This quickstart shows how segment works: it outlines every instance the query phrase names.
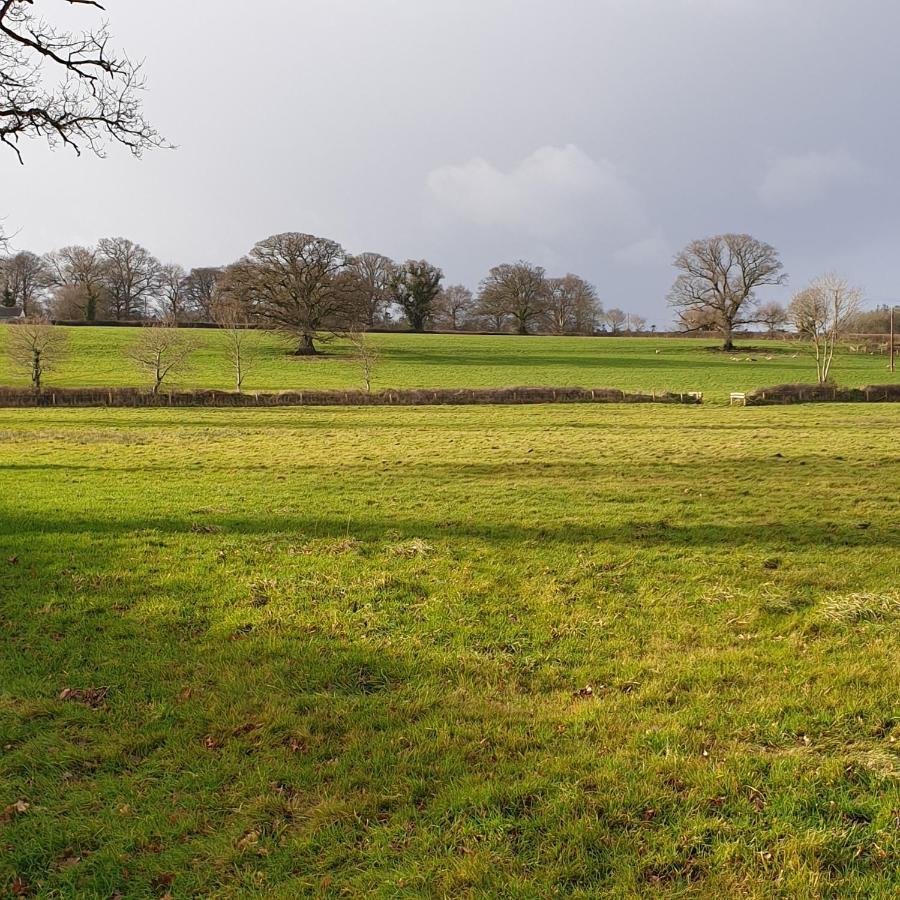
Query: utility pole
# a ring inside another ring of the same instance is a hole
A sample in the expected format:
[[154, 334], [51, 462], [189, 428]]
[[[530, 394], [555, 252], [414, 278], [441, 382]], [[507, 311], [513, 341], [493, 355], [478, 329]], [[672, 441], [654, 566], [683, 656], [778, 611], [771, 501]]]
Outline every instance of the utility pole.
[[890, 314], [889, 318], [890, 324], [889, 353], [889, 369], [891, 373], [895, 372], [895, 336], [894, 317], [895, 307], [893, 304], [890, 309]]

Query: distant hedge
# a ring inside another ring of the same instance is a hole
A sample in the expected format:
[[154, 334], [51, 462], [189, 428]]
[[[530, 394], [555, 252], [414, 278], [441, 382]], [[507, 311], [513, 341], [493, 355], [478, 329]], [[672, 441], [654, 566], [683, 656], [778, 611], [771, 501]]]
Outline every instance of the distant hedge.
[[882, 385], [872, 385], [861, 388], [843, 388], [831, 385], [788, 384], [756, 389], [746, 394], [745, 399], [746, 405], [769, 405], [817, 402], [873, 402], [877, 403], [892, 402], [900, 402], [900, 384]]
[[702, 404], [702, 393], [663, 393], [637, 394], [609, 388], [597, 389], [535, 387], [464, 389], [418, 389], [386, 390], [370, 393], [359, 390], [327, 390], [239, 393], [211, 390], [169, 391], [154, 395], [148, 391], [134, 388], [47, 388], [39, 395], [26, 388], [0, 387], [0, 406], [9, 407], [265, 407], [292, 406], [387, 406], [582, 403], [645, 403]]

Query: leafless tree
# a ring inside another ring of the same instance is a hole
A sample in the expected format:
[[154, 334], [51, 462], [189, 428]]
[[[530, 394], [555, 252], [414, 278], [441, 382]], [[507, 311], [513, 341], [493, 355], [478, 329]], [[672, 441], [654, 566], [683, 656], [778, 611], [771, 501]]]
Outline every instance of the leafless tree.
[[463, 285], [451, 285], [441, 291], [436, 300], [434, 316], [437, 326], [453, 331], [459, 331], [470, 316], [474, 308], [474, 301], [472, 292]]
[[96, 249], [80, 246], [67, 246], [44, 257], [48, 272], [48, 282], [55, 292], [54, 313], [58, 318], [82, 318], [86, 321], [95, 321], [99, 315], [105, 315], [108, 304], [105, 274], [105, 263]]
[[[107, 25], [101, 21], [93, 29], [74, 33], [51, 23], [41, 12], [50, 5], [44, 0], [0, 0], [0, 138], [22, 161], [21, 140], [44, 137], [53, 146], [63, 144], [80, 154], [83, 148], [102, 156], [106, 141], [119, 142], [137, 156], [146, 148], [162, 146], [163, 141], [144, 118], [139, 96], [144, 84], [140, 66], [111, 50]], [[64, 0], [69, 6], [95, 13], [103, 7], [94, 0]]]
[[391, 287], [398, 271], [397, 265], [390, 259], [378, 253], [366, 252], [354, 257], [349, 261], [348, 270], [355, 283], [358, 293], [358, 300], [360, 308], [359, 320], [371, 328], [380, 323], [392, 298]]
[[757, 315], [760, 322], [767, 326], [769, 337], [775, 337], [777, 333], [785, 328], [790, 323], [790, 319], [787, 309], [781, 304], [775, 301], [760, 305]]
[[552, 278], [547, 281], [547, 294], [545, 310], [545, 320], [548, 331], [555, 334], [589, 334], [593, 332], [601, 309], [595, 288], [581, 277], [569, 274], [561, 278]]
[[158, 299], [163, 317], [168, 318], [176, 322], [184, 320], [186, 311], [186, 303], [185, 286], [186, 272], [180, 264], [170, 263], [159, 267], [159, 284]]
[[159, 295], [161, 283], [161, 264], [149, 251], [129, 239], [120, 237], [100, 240], [98, 247], [104, 266], [104, 278], [113, 314], [118, 321], [138, 317], [149, 318], [150, 307]]
[[34, 392], [41, 393], [44, 374], [53, 369], [65, 358], [68, 344], [68, 336], [65, 330], [50, 324], [48, 320], [41, 318], [33, 318], [7, 326], [7, 353], [12, 366], [29, 374]]
[[150, 374], [153, 380], [152, 394], [158, 394], [164, 380], [175, 373], [183, 371], [190, 357], [197, 350], [198, 343], [195, 334], [179, 328], [170, 320], [148, 324], [141, 328], [138, 337], [127, 350], [127, 354], [136, 365]]
[[248, 306], [232, 295], [227, 295], [218, 299], [213, 307], [212, 316], [213, 320], [219, 327], [224, 338], [226, 350], [233, 374], [236, 393], [241, 393], [245, 377], [257, 361], [262, 349], [262, 333], [257, 327], [248, 310]]
[[373, 371], [380, 357], [380, 354], [370, 335], [360, 328], [352, 328], [345, 334], [352, 348], [354, 362], [358, 365], [362, 377], [366, 393], [371, 393]]
[[4, 259], [0, 259], [0, 302], [20, 307], [27, 318], [41, 313], [41, 299], [48, 285], [48, 268], [43, 258], [31, 252], [24, 251]]
[[698, 311], [715, 324], [723, 339], [723, 350], [733, 350], [733, 335], [736, 328], [758, 321], [755, 312], [757, 290], [763, 286], [785, 284], [786, 278], [778, 252], [771, 246], [745, 234], [725, 234], [693, 242], [676, 256], [674, 265], [681, 272], [670, 291], [669, 302], [678, 312], [681, 323], [686, 329]]
[[547, 285], [544, 268], [523, 261], [512, 264], [504, 264], [491, 269], [490, 274], [481, 282], [479, 303], [484, 314], [489, 310], [496, 312], [503, 311], [514, 323], [519, 334], [529, 334], [532, 325], [540, 321], [545, 312], [547, 301]]
[[856, 315], [850, 327], [853, 332], [859, 334], [888, 334], [890, 330], [891, 312], [891, 307], [887, 305], [880, 305], [873, 309], [861, 311]]
[[819, 384], [827, 383], [831, 370], [838, 340], [848, 330], [859, 310], [862, 299], [862, 291], [850, 285], [847, 280], [835, 274], [829, 274], [818, 278], [794, 297], [789, 310], [791, 321], [801, 338], [810, 341], [816, 362], [817, 376]]
[[298, 233], [283, 233], [257, 243], [246, 258], [228, 268], [222, 285], [223, 291], [247, 305], [249, 315], [260, 317], [276, 328], [299, 339], [296, 355], [316, 355], [315, 341], [322, 338], [322, 332], [334, 332], [346, 329], [356, 314], [354, 285], [347, 269], [349, 256], [337, 242], [311, 235]]
[[626, 325], [628, 317], [624, 311], [618, 308], [612, 308], [604, 313], [603, 320], [605, 324], [613, 335], [618, 334], [623, 330]]
[[214, 309], [217, 299], [218, 285], [223, 273], [223, 269], [216, 267], [200, 267], [191, 269], [184, 280], [183, 291], [185, 309], [201, 321], [209, 322], [214, 321]]
[[399, 269], [392, 282], [391, 288], [394, 301], [401, 307], [411, 328], [418, 333], [424, 331], [434, 316], [436, 302], [441, 290], [441, 282], [444, 276], [441, 269], [424, 260], [409, 260]]
[[628, 314], [626, 324], [629, 331], [633, 333], [641, 333], [646, 330], [647, 320], [645, 317], [637, 314]]
[[508, 330], [509, 322], [509, 317], [504, 306], [499, 304], [495, 297], [484, 298], [480, 296], [476, 302], [473, 314], [473, 318], [484, 330], [496, 333], [502, 333]]

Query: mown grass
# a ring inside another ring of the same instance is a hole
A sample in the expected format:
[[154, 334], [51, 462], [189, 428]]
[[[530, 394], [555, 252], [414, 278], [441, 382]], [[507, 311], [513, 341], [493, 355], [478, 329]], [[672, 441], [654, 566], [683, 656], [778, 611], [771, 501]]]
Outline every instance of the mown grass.
[[719, 897], [892, 897], [900, 890], [898, 528], [900, 474], [894, 406], [781, 409], [583, 407], [282, 410], [0, 410], [0, 889], [44, 896]]
[[[690, 339], [525, 337], [507, 336], [388, 334], [371, 336], [382, 355], [374, 371], [374, 388], [550, 386], [610, 387], [631, 391], [704, 391], [714, 400], [726, 399], [729, 392], [777, 384], [815, 381], [815, 363], [794, 343], [771, 342], [758, 338], [744, 340], [746, 349], [729, 354], [716, 351], [716, 342]], [[362, 373], [351, 357], [349, 344], [338, 340], [322, 345], [323, 356], [311, 360], [292, 356], [286, 343], [274, 334], [263, 334], [259, 355], [247, 378], [246, 390], [270, 390], [362, 387]], [[49, 386], [139, 386], [148, 379], [127, 357], [127, 348], [139, 335], [135, 328], [71, 328], [71, 353], [68, 360], [46, 378]], [[219, 332], [205, 330], [194, 332], [201, 345], [189, 370], [176, 379], [178, 386], [229, 389], [232, 385], [225, 340]], [[834, 375], [842, 385], [855, 386], [896, 381], [900, 376], [887, 373], [886, 357], [846, 352], [835, 362]], [[0, 328], [0, 383], [26, 384], [26, 376], [11, 369], [3, 351], [6, 331]]]

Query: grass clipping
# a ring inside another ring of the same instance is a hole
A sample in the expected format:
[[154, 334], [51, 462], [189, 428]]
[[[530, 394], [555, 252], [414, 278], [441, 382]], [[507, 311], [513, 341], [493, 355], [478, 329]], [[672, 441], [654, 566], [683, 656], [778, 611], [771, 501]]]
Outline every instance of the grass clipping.
[[845, 596], [830, 598], [823, 603], [821, 613], [829, 621], [845, 623], [879, 623], [895, 621], [900, 618], [900, 595], [883, 595], [858, 593]]

